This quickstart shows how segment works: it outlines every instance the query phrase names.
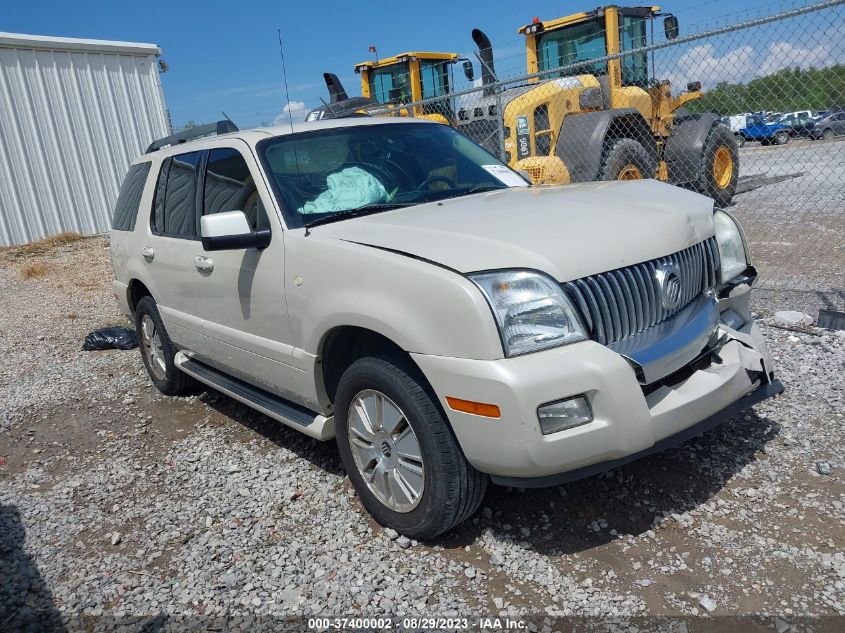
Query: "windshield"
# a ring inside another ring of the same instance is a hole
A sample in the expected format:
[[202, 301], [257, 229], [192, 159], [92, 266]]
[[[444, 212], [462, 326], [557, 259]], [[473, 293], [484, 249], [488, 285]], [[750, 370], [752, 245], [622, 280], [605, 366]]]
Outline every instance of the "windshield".
[[[412, 95], [409, 72], [407, 63], [398, 63], [375, 69], [370, 69], [368, 73], [368, 80], [371, 97], [381, 104], [387, 104], [392, 102], [409, 103], [412, 99]], [[391, 90], [396, 91], [397, 99], [391, 99]]]
[[[565, 66], [606, 56], [605, 32], [603, 22], [598, 20], [593, 20], [572, 25], [552, 31], [539, 33], [536, 37], [536, 43], [539, 67], [541, 71]], [[592, 73], [600, 75], [607, 74], [607, 62], [591, 64], [549, 75], [549, 77], [561, 77], [567, 75]]]
[[280, 136], [262, 141], [257, 145], [259, 156], [270, 179], [273, 190], [290, 228], [299, 228], [318, 220], [356, 210], [381, 210], [439, 200], [506, 186], [528, 186], [523, 178], [486, 151], [450, 127], [436, 123], [404, 124], [389, 123], [343, 127]]

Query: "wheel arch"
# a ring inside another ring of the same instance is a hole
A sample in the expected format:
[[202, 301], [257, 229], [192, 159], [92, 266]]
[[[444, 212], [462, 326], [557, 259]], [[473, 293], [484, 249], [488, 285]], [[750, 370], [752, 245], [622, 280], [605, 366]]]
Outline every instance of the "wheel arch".
[[[332, 409], [341, 377], [348, 367], [358, 359], [368, 356], [388, 356], [400, 358], [419, 373], [424, 380], [424, 375], [407, 351], [386, 335], [368, 328], [354, 325], [343, 325], [334, 327], [325, 333], [321, 339], [316, 359], [317, 367], [315, 373], [317, 393], [324, 406]], [[426, 386], [430, 387], [426, 379]]]
[[134, 315], [138, 302], [145, 296], [152, 296], [152, 294], [148, 288], [143, 282], [136, 278], [133, 278], [127, 286], [127, 302], [131, 311]]
[[631, 138], [641, 143], [646, 150], [657, 159], [654, 141], [648, 124], [640, 112], [632, 107], [623, 109], [607, 110], [570, 114], [565, 117], [556, 142], [555, 153], [564, 163], [570, 174], [572, 183], [596, 180], [600, 172], [605, 143], [610, 139], [623, 138]]

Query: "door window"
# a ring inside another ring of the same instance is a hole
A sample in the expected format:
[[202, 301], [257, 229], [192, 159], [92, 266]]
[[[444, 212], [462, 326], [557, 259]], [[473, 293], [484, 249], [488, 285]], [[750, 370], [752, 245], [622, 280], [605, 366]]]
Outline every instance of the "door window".
[[218, 148], [210, 151], [205, 175], [203, 215], [239, 210], [244, 212], [253, 230], [269, 228], [261, 203], [254, 179], [244, 158], [238, 150], [231, 148]]
[[197, 174], [203, 151], [197, 151], [168, 157], [163, 161], [156, 188], [152, 229], [154, 233], [171, 237], [196, 238], [196, 198]]
[[[638, 16], [622, 15], [620, 23], [620, 46], [623, 53], [647, 46], [646, 27], [646, 19]], [[641, 52], [624, 56], [621, 60], [622, 78], [622, 84], [628, 86], [639, 86], [644, 88], [648, 86], [648, 52]]]

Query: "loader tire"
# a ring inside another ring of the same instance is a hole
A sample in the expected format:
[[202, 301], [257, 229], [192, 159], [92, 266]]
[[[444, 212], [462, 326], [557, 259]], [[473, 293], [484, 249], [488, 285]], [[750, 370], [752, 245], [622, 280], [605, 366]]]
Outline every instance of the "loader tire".
[[721, 207], [727, 206], [731, 201], [736, 190], [739, 168], [739, 160], [736, 137], [732, 132], [722, 125], [714, 125], [709, 132], [704, 144], [702, 152], [702, 167], [698, 185], [704, 193], [714, 199], [716, 206]]
[[629, 180], [655, 178], [656, 162], [642, 144], [635, 140], [627, 138], [609, 140], [604, 153], [599, 180]]

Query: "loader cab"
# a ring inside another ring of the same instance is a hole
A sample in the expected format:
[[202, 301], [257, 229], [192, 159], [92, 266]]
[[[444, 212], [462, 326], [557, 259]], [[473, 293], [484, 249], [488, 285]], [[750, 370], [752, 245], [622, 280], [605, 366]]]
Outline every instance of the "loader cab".
[[[379, 104], [395, 106], [449, 95], [453, 84], [452, 67], [461, 58], [455, 53], [409, 52], [387, 58], [359, 63], [355, 67], [355, 72], [360, 74], [362, 95], [372, 99]], [[423, 117], [447, 123], [452, 120], [452, 107], [448, 100], [413, 107], [411, 112], [400, 111], [402, 115]]]
[[[526, 39], [527, 73], [531, 74], [561, 68], [565, 69], [533, 79], [534, 82], [571, 75], [591, 74], [600, 77], [608, 77], [611, 81], [611, 88], [626, 86], [648, 87], [649, 81], [648, 57], [646, 52], [608, 61], [602, 58], [621, 52], [632, 51], [648, 45], [648, 25], [659, 13], [661, 7], [624, 7], [608, 6], [544, 22], [537, 19], [518, 30]], [[564, 68], [574, 64], [580, 65], [570, 69]]]

